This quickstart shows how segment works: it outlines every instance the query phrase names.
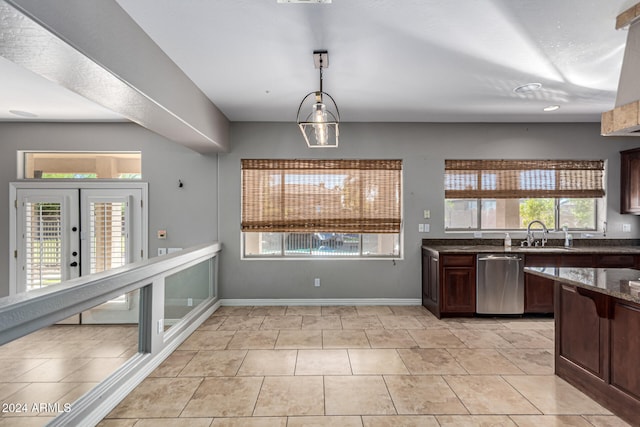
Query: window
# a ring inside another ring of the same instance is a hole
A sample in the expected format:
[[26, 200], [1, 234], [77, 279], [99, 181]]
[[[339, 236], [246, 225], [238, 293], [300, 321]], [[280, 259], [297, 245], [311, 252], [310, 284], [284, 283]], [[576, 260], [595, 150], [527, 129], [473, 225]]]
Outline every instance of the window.
[[597, 230], [598, 211], [603, 210], [604, 184], [604, 161], [574, 160], [445, 160], [445, 230], [512, 230], [525, 229], [530, 221], [537, 219], [542, 220], [549, 230], [558, 230], [565, 226], [573, 230]]
[[400, 255], [401, 209], [401, 186], [402, 160], [329, 160], [243, 159], [242, 164], [242, 223], [244, 255], [248, 257], [359, 257], [396, 257]]
[[141, 179], [141, 152], [45, 152], [21, 151], [19, 170], [23, 173], [17, 178], [32, 179]]

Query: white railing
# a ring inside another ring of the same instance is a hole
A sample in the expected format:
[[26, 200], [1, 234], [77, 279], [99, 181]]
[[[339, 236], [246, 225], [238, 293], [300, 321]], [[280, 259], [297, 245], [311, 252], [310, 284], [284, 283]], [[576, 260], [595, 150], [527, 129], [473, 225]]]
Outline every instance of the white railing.
[[[138, 353], [93, 389], [71, 405], [71, 410], [61, 414], [50, 422], [48, 426], [95, 425], [105, 416], [170, 354], [203, 322], [220, 306], [217, 288], [219, 243], [211, 243], [194, 247], [165, 256], [137, 262], [119, 268], [53, 285], [26, 293], [0, 298], [0, 345], [4, 344], [96, 306], [128, 292], [140, 290]], [[165, 328], [164, 310], [165, 278], [203, 263], [209, 262], [209, 296], [169, 328]]]

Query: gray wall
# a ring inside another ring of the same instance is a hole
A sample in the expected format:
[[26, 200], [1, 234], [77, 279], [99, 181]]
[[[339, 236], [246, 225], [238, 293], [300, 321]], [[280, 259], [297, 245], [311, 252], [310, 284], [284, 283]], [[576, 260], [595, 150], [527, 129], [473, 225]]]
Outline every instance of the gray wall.
[[[156, 256], [158, 247], [187, 247], [218, 239], [217, 155], [201, 155], [134, 124], [126, 123], [83, 124], [43, 123], [0, 123], [0, 296], [7, 296], [9, 288], [9, 223], [9, 183], [17, 180], [16, 150], [129, 150], [142, 152], [142, 180], [149, 183], [149, 253], [151, 257]], [[158, 240], [155, 233], [159, 229], [167, 229], [168, 236], [167, 240]], [[183, 180], [184, 188], [178, 189], [178, 179]]]
[[[294, 123], [233, 123], [231, 133], [231, 153], [219, 154], [220, 190], [220, 241], [224, 244], [220, 267], [220, 295], [225, 298], [420, 298], [420, 242], [423, 237], [474, 237], [471, 233], [444, 233], [444, 210], [443, 171], [445, 158], [549, 158], [608, 159], [607, 211], [608, 229], [607, 238], [640, 238], [640, 223], [637, 216], [619, 215], [619, 150], [640, 146], [640, 138], [604, 138], [599, 136], [600, 127], [598, 123], [578, 124], [376, 124], [354, 123], [341, 125], [340, 147], [336, 149], [308, 149]], [[404, 163], [404, 260], [289, 260], [285, 261], [241, 260], [240, 237], [240, 162], [241, 158], [402, 158]], [[430, 223], [431, 233], [417, 233], [419, 222]], [[631, 223], [631, 233], [622, 233], [622, 223]], [[422, 219], [424, 209], [431, 209], [431, 220]], [[313, 288], [313, 277], [321, 278], [321, 287]], [[485, 233], [482, 237], [503, 237], [502, 233]], [[513, 238], [524, 237], [515, 232]]]
[[[420, 298], [420, 240], [429, 237], [472, 237], [469, 233], [445, 234], [443, 227], [444, 208], [442, 183], [443, 159], [448, 158], [577, 158], [608, 160], [608, 238], [640, 238], [640, 223], [637, 216], [619, 215], [619, 150], [640, 146], [640, 140], [635, 138], [601, 138], [598, 124], [341, 124], [341, 143], [338, 149], [308, 149], [294, 123], [233, 123], [231, 131], [231, 152], [209, 156], [200, 155], [133, 124], [40, 124], [0, 123], [0, 296], [8, 294], [9, 182], [16, 181], [16, 149], [81, 150], [141, 150], [143, 157], [143, 180], [149, 183], [149, 252], [153, 257], [159, 247], [186, 247], [217, 239], [223, 244], [220, 266], [220, 297], [228, 298]], [[404, 162], [404, 260], [340, 260], [268, 261], [240, 259], [240, 162], [241, 158], [401, 158]], [[432, 226], [429, 234], [418, 234], [416, 225], [426, 221]], [[157, 229], [168, 229], [168, 240], [156, 240]], [[431, 209], [431, 220], [422, 220], [423, 209]], [[622, 223], [631, 223], [631, 233], [622, 233]], [[321, 277], [322, 287], [313, 288], [313, 277]], [[178, 178], [185, 183], [184, 189], [177, 189]], [[485, 233], [485, 237], [502, 237]]]

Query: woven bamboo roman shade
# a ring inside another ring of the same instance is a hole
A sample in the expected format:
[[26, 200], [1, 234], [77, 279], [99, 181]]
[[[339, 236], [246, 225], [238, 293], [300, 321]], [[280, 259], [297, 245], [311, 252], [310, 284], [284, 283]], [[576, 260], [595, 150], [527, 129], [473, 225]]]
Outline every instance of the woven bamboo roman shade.
[[399, 233], [401, 222], [401, 194], [402, 160], [330, 160], [242, 159], [242, 232], [328, 232], [351, 233]]
[[571, 198], [595, 198], [604, 196], [604, 161], [599, 160], [445, 160], [445, 199], [482, 198], [550, 198], [554, 197]]

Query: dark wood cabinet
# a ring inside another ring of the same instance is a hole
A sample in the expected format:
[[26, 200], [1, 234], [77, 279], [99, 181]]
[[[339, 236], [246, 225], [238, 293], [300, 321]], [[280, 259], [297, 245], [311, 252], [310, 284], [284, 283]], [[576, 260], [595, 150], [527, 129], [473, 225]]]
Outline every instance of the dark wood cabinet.
[[637, 360], [637, 355], [640, 354], [640, 307], [632, 305], [619, 301], [614, 301], [612, 317], [610, 324], [610, 335], [611, 343], [610, 347], [611, 385], [640, 401], [640, 365]]
[[620, 152], [621, 166], [621, 178], [620, 185], [621, 196], [620, 214], [640, 214], [640, 148], [637, 149], [628, 150]]
[[474, 314], [476, 309], [476, 254], [445, 254], [439, 255], [435, 252], [428, 251], [423, 249], [422, 264], [422, 301], [424, 306], [438, 317], [449, 316], [470, 316]]
[[439, 316], [439, 259], [438, 254], [423, 250], [422, 253], [422, 305], [438, 316]]
[[525, 293], [524, 310], [525, 314], [552, 314], [554, 311], [554, 281], [540, 276], [529, 274], [525, 274]]
[[556, 302], [555, 329], [555, 373], [609, 409], [632, 425], [640, 425], [640, 365], [637, 361], [637, 356], [640, 352], [640, 305], [616, 298], [599, 292], [557, 282], [554, 285]]
[[603, 354], [606, 350], [603, 346], [601, 319], [598, 314], [593, 299], [579, 294], [576, 286], [559, 285], [558, 317], [559, 321], [557, 325], [556, 341], [557, 355], [579, 366], [599, 378], [604, 378], [603, 365], [604, 361]]

